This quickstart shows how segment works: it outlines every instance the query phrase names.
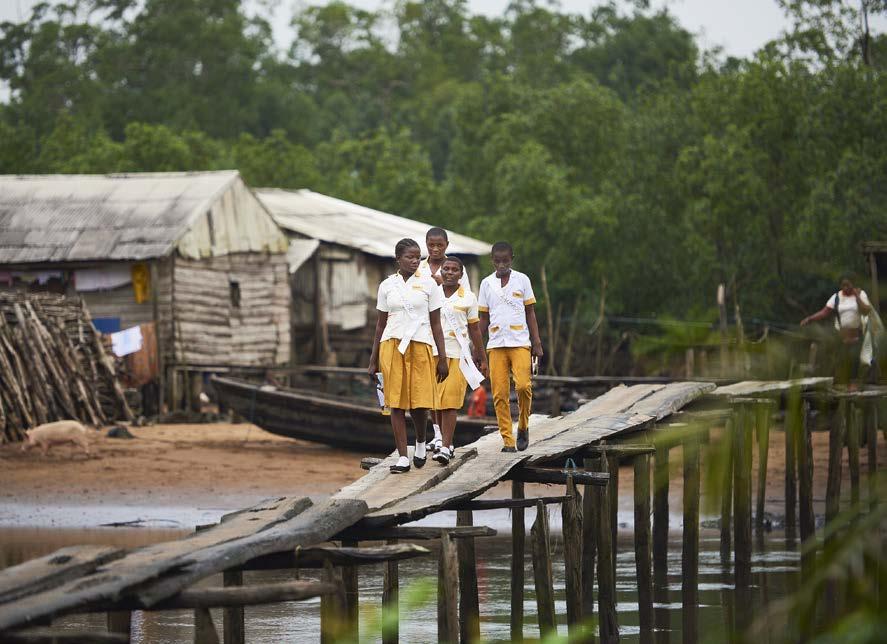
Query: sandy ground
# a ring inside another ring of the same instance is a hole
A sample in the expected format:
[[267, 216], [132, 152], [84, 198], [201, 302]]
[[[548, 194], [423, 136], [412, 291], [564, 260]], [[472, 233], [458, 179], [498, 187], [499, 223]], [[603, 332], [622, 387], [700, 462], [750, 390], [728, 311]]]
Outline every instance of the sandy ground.
[[[0, 526], [85, 527], [132, 521], [155, 527], [183, 528], [217, 520], [222, 513], [254, 504], [267, 497], [282, 495], [307, 495], [317, 499], [330, 494], [364, 474], [358, 465], [362, 455], [276, 436], [249, 424], [221, 424], [163, 425], [131, 429], [136, 439], [112, 439], [95, 432], [90, 458], [70, 446], [55, 447], [45, 457], [36, 449], [23, 453], [18, 445], [0, 445]], [[767, 511], [779, 518], [784, 514], [784, 433], [772, 430], [767, 479]], [[828, 435], [822, 431], [813, 433], [815, 513], [824, 513]], [[633, 471], [630, 466], [621, 468], [619, 522], [628, 526], [633, 519]], [[673, 449], [670, 460], [670, 503], [672, 514], [680, 515], [683, 484], [680, 449]], [[528, 486], [527, 495], [561, 495], [561, 486]], [[504, 483], [489, 491], [486, 496], [499, 497], [510, 494], [510, 484]], [[879, 433], [879, 460], [882, 468], [887, 461], [887, 445]], [[845, 454], [843, 491], [849, 495], [849, 472]], [[862, 448], [860, 455], [863, 473], [867, 470], [867, 452]], [[707, 457], [703, 446], [702, 463], [704, 485]]]

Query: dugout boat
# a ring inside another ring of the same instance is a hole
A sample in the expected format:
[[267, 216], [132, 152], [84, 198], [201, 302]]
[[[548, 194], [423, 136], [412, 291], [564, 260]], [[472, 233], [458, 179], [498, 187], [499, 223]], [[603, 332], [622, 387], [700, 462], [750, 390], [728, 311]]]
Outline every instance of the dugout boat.
[[[382, 414], [379, 407], [359, 401], [307, 390], [265, 385], [235, 378], [214, 376], [211, 381], [220, 403], [235, 411], [245, 419], [274, 434], [326, 444], [335, 447], [366, 453], [389, 453], [395, 448], [389, 418]], [[471, 443], [495, 428], [484, 429], [495, 425], [495, 418], [459, 416], [454, 440], [457, 447]]]

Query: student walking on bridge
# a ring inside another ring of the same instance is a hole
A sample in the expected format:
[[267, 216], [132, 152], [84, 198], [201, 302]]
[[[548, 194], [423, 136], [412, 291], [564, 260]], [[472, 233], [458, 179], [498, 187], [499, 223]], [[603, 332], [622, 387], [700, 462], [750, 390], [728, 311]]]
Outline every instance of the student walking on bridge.
[[461, 285], [461, 279], [464, 274], [464, 266], [459, 258], [449, 257], [441, 265], [443, 304], [441, 310], [441, 322], [444, 334], [447, 359], [449, 363], [449, 376], [435, 388], [435, 413], [439, 414], [442, 436], [440, 445], [435, 441], [434, 461], [446, 466], [452, 457], [455, 430], [458, 411], [464, 406], [467, 385], [473, 390], [478, 389], [486, 376], [487, 366], [480, 329], [477, 299], [470, 289]]
[[[377, 301], [378, 317], [368, 371], [372, 378], [381, 370], [385, 403], [391, 410], [391, 423], [399, 459], [390, 469], [394, 474], [410, 471], [406, 430], [406, 411], [410, 410], [416, 436], [413, 464], [421, 468], [426, 462], [426, 427], [429, 410], [434, 407], [435, 381], [442, 382], [448, 377], [449, 371], [440, 319], [444, 294], [432, 278], [419, 275], [420, 249], [418, 243], [411, 239], [402, 239], [396, 244], [395, 253], [398, 271], [380, 284]], [[435, 361], [431, 345], [436, 347], [439, 358]]]
[[[512, 269], [514, 256], [512, 247], [508, 242], [501, 241], [493, 244], [491, 254], [495, 272], [482, 280], [478, 297], [482, 332], [488, 332], [489, 372], [499, 431], [504, 443], [503, 452], [524, 451], [530, 442], [528, 425], [532, 400], [532, 358], [539, 359], [544, 355], [535, 312], [535, 299], [531, 283], [527, 275]], [[513, 433], [510, 406], [510, 375], [514, 380], [519, 408], [518, 429], [516, 442]]]

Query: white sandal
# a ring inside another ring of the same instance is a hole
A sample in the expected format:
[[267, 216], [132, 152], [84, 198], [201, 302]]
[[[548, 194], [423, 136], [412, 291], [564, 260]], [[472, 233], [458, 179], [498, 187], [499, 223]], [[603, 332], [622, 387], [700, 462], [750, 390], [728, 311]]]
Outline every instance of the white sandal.
[[433, 460], [444, 466], [448, 465], [451, 459], [451, 453], [449, 449], [445, 447], [441, 447], [433, 456]]

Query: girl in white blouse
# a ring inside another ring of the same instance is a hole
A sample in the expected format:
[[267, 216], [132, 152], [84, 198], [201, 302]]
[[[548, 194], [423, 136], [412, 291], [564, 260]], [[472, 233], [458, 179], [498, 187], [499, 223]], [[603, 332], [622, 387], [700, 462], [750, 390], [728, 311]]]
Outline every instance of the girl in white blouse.
[[[382, 372], [385, 403], [391, 410], [391, 422], [399, 459], [390, 469], [395, 473], [407, 472], [410, 468], [407, 446], [405, 411], [410, 410], [416, 435], [413, 463], [417, 468], [424, 466], [426, 459], [425, 431], [429, 412], [434, 406], [435, 381], [440, 382], [446, 379], [449, 371], [440, 319], [442, 292], [432, 277], [419, 275], [420, 249], [418, 243], [411, 239], [401, 239], [394, 248], [398, 271], [380, 284], [377, 301], [378, 317], [368, 372], [373, 378], [378, 371]], [[437, 346], [439, 358], [435, 359], [431, 345]]]

